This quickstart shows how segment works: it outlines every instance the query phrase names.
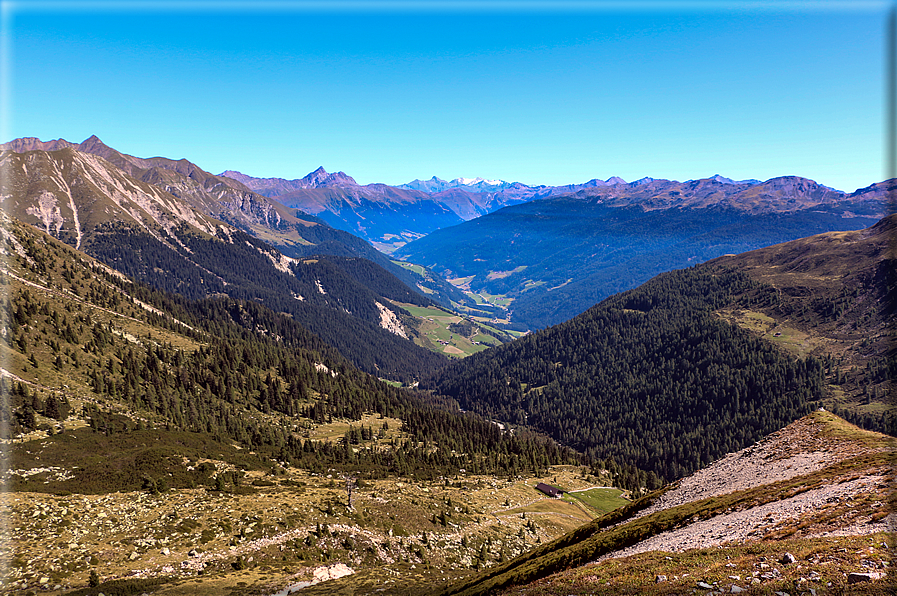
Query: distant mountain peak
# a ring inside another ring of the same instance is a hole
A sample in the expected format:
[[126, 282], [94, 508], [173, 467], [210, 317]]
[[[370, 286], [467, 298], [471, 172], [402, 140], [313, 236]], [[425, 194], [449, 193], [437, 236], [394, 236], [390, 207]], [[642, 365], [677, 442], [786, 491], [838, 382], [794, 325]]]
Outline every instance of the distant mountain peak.
[[746, 184], [753, 185], [760, 184], [762, 181], [755, 179], [751, 179], [741, 180], [737, 181], [719, 174], [716, 174], [706, 179], [713, 181], [724, 184], [730, 184], [735, 185]]
[[333, 187], [358, 186], [357, 182], [354, 179], [343, 172], [329, 173], [321, 166], [298, 181], [306, 188]]
[[606, 180], [602, 180], [597, 178], [591, 180], [581, 185], [576, 185], [587, 188], [592, 187], [605, 186], [609, 186], [617, 184], [626, 184], [626, 181], [619, 177], [613, 176]]
[[238, 171], [232, 170], [227, 170], [219, 174], [219, 176], [226, 177], [236, 180], [240, 182], [245, 183], [253, 178], [242, 173]]

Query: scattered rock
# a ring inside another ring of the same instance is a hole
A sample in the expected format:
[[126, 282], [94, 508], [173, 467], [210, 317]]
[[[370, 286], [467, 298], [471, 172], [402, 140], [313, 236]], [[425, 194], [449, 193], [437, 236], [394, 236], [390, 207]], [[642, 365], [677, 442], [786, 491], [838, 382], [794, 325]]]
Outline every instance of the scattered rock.
[[128, 558], [131, 561], [137, 560], [139, 557], [138, 553], [136, 552], [132, 552]]
[[786, 553], [780, 558], [780, 563], [785, 564], [790, 564], [796, 562], [796, 558], [790, 553]]
[[732, 585], [730, 591], [730, 593], [741, 593], [745, 591], [744, 589], [736, 585]]
[[867, 582], [871, 582], [877, 579], [884, 577], [884, 573], [878, 572], [856, 572], [848, 574], [848, 584], [853, 584]]
[[354, 573], [354, 570], [341, 563], [337, 563], [328, 567], [319, 567], [313, 570], [313, 580], [315, 583], [332, 579], [337, 579]]
[[196, 549], [192, 549], [188, 552], [188, 556], [192, 557], [196, 557], [200, 555]]
[[168, 556], [170, 553], [170, 549], [166, 547], [162, 549], [161, 549], [160, 553], [164, 556]]
[[696, 585], [697, 588], [708, 590], [706, 589], [713, 589], [713, 586], [702, 581], [698, 581]]

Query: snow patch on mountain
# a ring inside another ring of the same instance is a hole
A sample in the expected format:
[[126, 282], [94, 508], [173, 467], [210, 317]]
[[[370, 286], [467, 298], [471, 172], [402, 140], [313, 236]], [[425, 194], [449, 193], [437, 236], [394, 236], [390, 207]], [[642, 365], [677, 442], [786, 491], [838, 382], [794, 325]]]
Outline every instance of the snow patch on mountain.
[[445, 190], [458, 188], [476, 193], [497, 192], [508, 188], [518, 183], [511, 183], [498, 179], [485, 179], [481, 177], [472, 178], [460, 177], [449, 181], [433, 176], [431, 179], [424, 181], [417, 179], [411, 182], [397, 186], [398, 188], [421, 191], [429, 193], [441, 192]]

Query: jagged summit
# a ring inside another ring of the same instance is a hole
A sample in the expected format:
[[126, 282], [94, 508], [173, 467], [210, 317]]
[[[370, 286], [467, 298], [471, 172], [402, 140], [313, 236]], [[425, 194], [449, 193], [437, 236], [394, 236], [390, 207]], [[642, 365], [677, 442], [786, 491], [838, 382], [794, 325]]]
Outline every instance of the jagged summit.
[[302, 178], [290, 180], [282, 178], [258, 178], [247, 175], [235, 170], [226, 170], [218, 175], [238, 181], [253, 189], [266, 190], [274, 189], [278, 191], [275, 195], [294, 190], [330, 187], [342, 188], [360, 186], [353, 178], [343, 172], [328, 173], [323, 167], [319, 167]]
[[300, 188], [338, 187], [355, 186], [359, 184], [350, 176], [342, 172], [328, 173], [323, 167], [319, 167], [298, 181], [305, 184]]

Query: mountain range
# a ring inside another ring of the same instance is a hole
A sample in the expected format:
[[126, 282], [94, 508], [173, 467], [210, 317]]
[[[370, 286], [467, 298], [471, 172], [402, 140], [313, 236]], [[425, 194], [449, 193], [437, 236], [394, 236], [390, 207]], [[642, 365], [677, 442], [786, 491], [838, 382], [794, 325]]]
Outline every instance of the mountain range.
[[317, 216], [336, 228], [347, 230], [369, 241], [382, 252], [391, 253], [412, 241], [436, 230], [476, 218], [504, 207], [540, 198], [597, 187], [626, 183], [616, 176], [605, 180], [594, 179], [585, 183], [559, 186], [529, 186], [521, 183], [477, 178], [458, 178], [448, 182], [435, 177], [425, 181], [417, 180], [397, 186], [378, 184], [358, 185], [353, 178], [342, 172], [329, 173], [320, 168], [300, 179], [256, 178], [229, 169], [220, 175], [230, 178], [263, 195], [276, 199], [283, 204]]
[[[645, 178], [629, 183], [617, 177], [575, 185], [530, 187], [523, 184], [459, 178], [449, 183], [431, 178], [438, 187], [454, 186], [433, 192], [377, 184], [361, 186], [343, 172], [332, 174], [320, 168], [301, 179], [255, 178], [230, 170], [217, 177], [184, 159], [140, 158], [120, 153], [92, 137], [77, 145], [64, 140], [18, 139], [1, 146], [13, 156], [32, 151], [48, 154], [64, 150], [100, 157], [128, 176], [168, 196], [160, 215], [170, 230], [178, 220], [214, 236], [215, 225], [202, 217], [228, 223], [276, 248], [285, 258], [300, 259], [322, 254], [371, 260], [421, 295], [445, 307], [461, 309], [485, 323], [503, 322], [508, 327], [519, 330], [540, 328], [566, 320], [613, 293], [636, 286], [662, 271], [829, 230], [857, 229], [872, 223], [885, 213], [893, 182], [878, 183], [848, 194], [796, 176], [738, 182], [720, 175], [683, 182]], [[44, 228], [68, 237], [80, 227], [57, 225], [68, 217], [89, 214], [89, 227], [109, 216], [109, 209], [78, 212], [63, 191], [50, 191], [62, 197], [54, 204], [27, 206]], [[395, 262], [360, 237], [332, 227], [327, 222], [369, 236], [376, 227], [375, 246], [395, 252], [395, 256], [427, 266], [422, 270]], [[39, 184], [18, 191], [34, 201]], [[489, 192], [483, 184], [497, 182], [503, 189]], [[79, 247], [83, 234], [69, 238]]]
[[809, 179], [791, 176], [762, 182], [724, 182], [714, 178], [691, 181], [648, 180], [584, 188], [572, 193], [549, 196], [504, 208], [468, 222], [434, 232], [397, 250], [395, 256], [427, 266], [446, 277], [470, 294], [506, 309], [508, 320], [522, 329], [541, 328], [567, 320], [608, 296], [636, 286], [663, 271], [692, 265], [726, 254], [734, 254], [826, 231], [859, 229], [871, 225], [888, 212], [890, 196], [897, 181], [877, 183], [849, 194], [827, 188]]

